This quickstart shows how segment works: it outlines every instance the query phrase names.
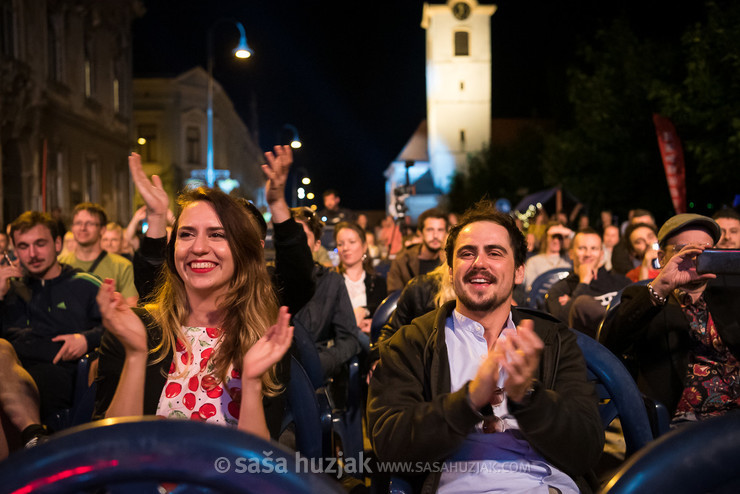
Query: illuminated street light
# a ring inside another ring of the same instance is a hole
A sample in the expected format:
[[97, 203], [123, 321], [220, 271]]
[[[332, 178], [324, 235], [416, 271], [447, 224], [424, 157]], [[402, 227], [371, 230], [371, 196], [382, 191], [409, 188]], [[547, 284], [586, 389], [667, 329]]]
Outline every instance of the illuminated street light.
[[311, 179], [308, 177], [304, 177], [302, 180], [302, 184], [305, 185], [309, 185], [311, 183]]
[[221, 180], [229, 178], [230, 174], [229, 170], [214, 170], [214, 163], [213, 124], [213, 93], [214, 89], [213, 70], [214, 49], [213, 32], [214, 28], [219, 24], [223, 22], [228, 22], [236, 26], [240, 34], [240, 38], [239, 43], [233, 51], [234, 56], [241, 59], [249, 58], [253, 52], [249, 47], [246, 40], [245, 30], [242, 24], [238, 21], [230, 19], [220, 19], [213, 24], [207, 31], [207, 69], [208, 73], [207, 94], [207, 166], [205, 170], [194, 170], [191, 174], [193, 178], [198, 178], [205, 179], [206, 184], [211, 188], [217, 180]]
[[309, 192], [306, 197], [307, 197], [308, 200], [313, 200], [315, 198], [315, 194], [313, 192]]
[[137, 143], [142, 146], [146, 144], [147, 140], [143, 137], [139, 137], [141, 138], [138, 138]]
[[292, 133], [292, 137], [290, 143], [291, 148], [298, 149], [302, 147], [302, 143], [298, 134], [296, 127], [290, 124], [284, 124], [282, 129], [289, 129]]
[[238, 21], [234, 21], [236, 26], [239, 30], [240, 34], [240, 38], [238, 46], [234, 49], [233, 53], [236, 58], [245, 59], [250, 58], [253, 52], [249, 46], [248, 46], [246, 38], [245, 30], [242, 24]]

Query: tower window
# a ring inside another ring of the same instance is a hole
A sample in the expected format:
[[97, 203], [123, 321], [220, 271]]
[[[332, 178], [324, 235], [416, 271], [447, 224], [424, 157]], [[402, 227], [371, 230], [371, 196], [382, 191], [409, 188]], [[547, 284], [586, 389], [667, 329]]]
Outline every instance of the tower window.
[[466, 140], [465, 131], [466, 130], [462, 129], [460, 131], [460, 149], [461, 151], [465, 151], [465, 146]]
[[454, 31], [454, 52], [455, 56], [469, 56], [469, 33], [466, 31]]
[[460, 81], [460, 90], [463, 91], [464, 89], [464, 81]]

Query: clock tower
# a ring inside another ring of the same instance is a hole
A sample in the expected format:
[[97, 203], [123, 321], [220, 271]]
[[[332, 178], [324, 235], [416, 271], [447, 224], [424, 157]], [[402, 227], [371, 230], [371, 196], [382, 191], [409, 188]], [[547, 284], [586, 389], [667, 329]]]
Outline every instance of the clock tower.
[[429, 163], [435, 186], [445, 193], [449, 191], [452, 175], [456, 169], [463, 170], [467, 165], [467, 154], [479, 150], [490, 141], [491, 123], [491, 45], [490, 20], [496, 9], [496, 5], [479, 5], [476, 0], [449, 0], [444, 4], [424, 4], [421, 26], [426, 30], [426, 74], [428, 147]]
[[[443, 4], [424, 3], [421, 26], [426, 30], [426, 73], [427, 119], [421, 124], [398, 156], [386, 170], [386, 202], [390, 213], [396, 216], [401, 202], [413, 220], [424, 210], [438, 205], [442, 195], [449, 192], [452, 176], [456, 170], [465, 170], [467, 166], [467, 153], [479, 151], [490, 140], [491, 128], [491, 17], [496, 11], [496, 5], [481, 5], [475, 0], [448, 0]], [[408, 183], [414, 186], [414, 194], [410, 196], [404, 185]]]

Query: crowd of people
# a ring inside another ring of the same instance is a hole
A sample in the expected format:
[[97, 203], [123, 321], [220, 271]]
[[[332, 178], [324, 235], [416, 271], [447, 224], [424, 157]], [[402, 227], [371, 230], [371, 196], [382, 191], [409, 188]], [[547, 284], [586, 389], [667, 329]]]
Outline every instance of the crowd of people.
[[[96, 385], [95, 418], [151, 415], [216, 423], [292, 445], [283, 423], [291, 357], [295, 352], [294, 329], [309, 334], [326, 383], [341, 383], [351, 359], [359, 359], [367, 376], [366, 435], [378, 461], [440, 462], [449, 468], [410, 476], [416, 489], [443, 492], [525, 491], [530, 492], [588, 492], [599, 486], [594, 474], [605, 441], [594, 388], [586, 379], [585, 361], [570, 327], [598, 340], [629, 366], [642, 393], [666, 406], [675, 427], [740, 409], [740, 286], [732, 270], [697, 272], [697, 260], [709, 249], [740, 250], [740, 217], [734, 209], [722, 209], [713, 217], [679, 213], [658, 226], [651, 212], [635, 209], [621, 226], [605, 211], [596, 230], [582, 217], [573, 226], [564, 215], [539, 212], [529, 228], [483, 199], [459, 216], [434, 207], [419, 215], [413, 230], [386, 217], [374, 227], [367, 216], [341, 207], [338, 191], [326, 190], [323, 210], [287, 207], [284, 190], [292, 158], [290, 147], [280, 146], [265, 154], [266, 192], [271, 225], [253, 204], [208, 187], [184, 190], [173, 208], [158, 176], [147, 177], [136, 154], [129, 157], [130, 174], [144, 202], [125, 228], [110, 221], [98, 204], [82, 203], [73, 208], [69, 233], [58, 214], [28, 211], [12, 222], [0, 240], [0, 317], [0, 410], [5, 420], [0, 439], [0, 460], [19, 447], [32, 447], [54, 435], [44, 423], [53, 412], [71, 407], [77, 360], [91, 351], [98, 355], [90, 374]], [[542, 311], [525, 307], [527, 293], [541, 276], [556, 268], [569, 273], [550, 287]], [[388, 294], [399, 292], [397, 307], [378, 335], [371, 335], [371, 318]], [[265, 241], [271, 229], [274, 260], [266, 263]]]

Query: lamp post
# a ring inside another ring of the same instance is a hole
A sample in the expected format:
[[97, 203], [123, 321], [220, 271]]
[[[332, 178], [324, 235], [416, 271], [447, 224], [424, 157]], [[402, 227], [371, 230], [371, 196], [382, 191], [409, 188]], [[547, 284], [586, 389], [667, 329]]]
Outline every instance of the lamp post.
[[209, 187], [213, 187], [216, 180], [229, 178], [229, 170], [215, 170], [214, 164], [213, 123], [213, 94], [214, 90], [213, 67], [214, 52], [213, 29], [220, 23], [225, 22], [229, 22], [239, 30], [240, 36], [239, 44], [233, 51], [234, 56], [241, 59], [247, 59], [253, 54], [247, 43], [244, 27], [240, 22], [232, 19], [220, 19], [213, 24], [207, 31], [207, 70], [208, 74], [207, 89], [207, 166], [205, 170], [195, 170], [191, 173], [193, 178], [204, 179]]
[[[298, 177], [302, 177], [302, 184], [306, 185], [310, 184], [310, 178], [308, 178], [305, 168], [294, 166], [290, 173], [292, 187], [291, 198], [291, 203], [292, 207], [298, 207], [299, 201], [307, 198], [306, 189], [298, 186]], [[302, 143], [299, 136], [297, 129], [294, 125], [286, 123], [281, 128], [277, 136], [278, 145], [284, 142], [283, 138], [287, 135], [286, 130], [290, 132], [290, 140], [289, 145], [296, 150], [302, 147]]]

